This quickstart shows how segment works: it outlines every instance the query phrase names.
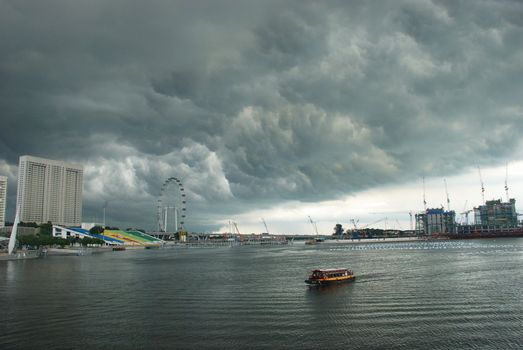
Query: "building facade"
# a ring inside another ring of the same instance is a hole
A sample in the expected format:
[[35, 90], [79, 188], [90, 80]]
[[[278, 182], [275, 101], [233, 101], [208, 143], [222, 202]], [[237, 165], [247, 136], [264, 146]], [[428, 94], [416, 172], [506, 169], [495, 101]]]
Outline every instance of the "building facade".
[[82, 218], [83, 167], [81, 165], [30, 156], [21, 156], [19, 164], [17, 207], [20, 211], [20, 222], [35, 222], [39, 224], [49, 222], [60, 225], [71, 226], [80, 226]]
[[3, 176], [0, 176], [0, 228], [3, 228], [5, 225], [5, 212], [6, 208], [7, 188], [7, 177]]

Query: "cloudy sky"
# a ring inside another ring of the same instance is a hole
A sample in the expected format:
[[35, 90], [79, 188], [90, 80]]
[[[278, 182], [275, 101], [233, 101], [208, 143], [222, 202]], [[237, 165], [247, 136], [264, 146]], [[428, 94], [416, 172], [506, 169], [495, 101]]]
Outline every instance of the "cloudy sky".
[[408, 212], [422, 209], [422, 177], [426, 176], [427, 202], [432, 208], [447, 204], [443, 181], [446, 177], [452, 206], [458, 213], [481, 202], [478, 166], [482, 168], [487, 198], [504, 198], [505, 167], [508, 162], [510, 195], [523, 202], [523, 3], [519, 1], [314, 1], [256, 0], [142, 1], [0, 0], [0, 174], [9, 176], [8, 221], [14, 214], [18, 157], [26, 154], [84, 164], [84, 221], [101, 220], [103, 203], [108, 200], [107, 224], [154, 229], [156, 203], [162, 183], [171, 175], [182, 179], [187, 195], [187, 228], [192, 231], [213, 231], [225, 227], [233, 219], [244, 232], [263, 232], [262, 216], [272, 232], [311, 233], [309, 215], [329, 234], [336, 221], [348, 226], [352, 217], [362, 225], [388, 217], [389, 225], [408, 226]]

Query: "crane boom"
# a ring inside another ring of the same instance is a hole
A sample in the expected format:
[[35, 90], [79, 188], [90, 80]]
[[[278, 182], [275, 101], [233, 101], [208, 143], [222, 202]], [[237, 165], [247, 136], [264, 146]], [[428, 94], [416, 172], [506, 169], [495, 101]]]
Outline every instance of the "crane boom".
[[267, 235], [268, 235], [270, 234], [266, 223], [264, 219], [262, 217], [261, 219], [265, 227]]
[[424, 211], [426, 211], [427, 207], [426, 197], [425, 182], [425, 178], [423, 175], [422, 179], [423, 183], [423, 199]]
[[482, 203], [485, 204], [485, 198], [484, 194], [485, 190], [483, 181], [480, 168], [478, 165], [478, 170], [481, 186], [482, 199]]
[[372, 225], [379, 223], [388, 219], [388, 217], [383, 217], [385, 218], [382, 218], [378, 220], [368, 224], [362, 227], [363, 229], [367, 228]]
[[505, 185], [505, 189], [507, 200], [508, 203], [510, 200], [509, 196], [508, 179], [508, 162], [506, 165], [506, 170]]
[[308, 216], [310, 222], [313, 227], [313, 228], [315, 232], [317, 237], [319, 235], [316, 223], [314, 222], [310, 216]]
[[444, 179], [445, 189], [446, 193], [447, 205], [447, 210], [450, 211], [450, 202], [448, 190], [447, 183], [446, 179]]
[[237, 235], [241, 235], [241, 232], [240, 232], [236, 222], [233, 222], [233, 224], [237, 233], [239, 234]]

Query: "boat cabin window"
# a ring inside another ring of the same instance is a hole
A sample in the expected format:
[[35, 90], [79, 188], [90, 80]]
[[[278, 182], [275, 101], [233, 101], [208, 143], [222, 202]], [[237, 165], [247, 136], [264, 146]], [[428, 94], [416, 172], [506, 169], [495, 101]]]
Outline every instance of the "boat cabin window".
[[342, 277], [352, 275], [352, 271], [347, 270], [327, 271], [315, 270], [311, 272], [310, 277], [313, 278], [327, 278]]

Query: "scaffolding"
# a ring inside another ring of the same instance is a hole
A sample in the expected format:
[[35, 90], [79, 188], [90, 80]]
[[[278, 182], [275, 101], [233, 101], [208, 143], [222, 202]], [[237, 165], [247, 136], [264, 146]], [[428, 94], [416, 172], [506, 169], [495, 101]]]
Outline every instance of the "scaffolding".
[[475, 225], [487, 227], [514, 227], [518, 225], [517, 215], [515, 205], [515, 199], [511, 199], [507, 202], [502, 202], [500, 198], [499, 200], [492, 200], [488, 201], [483, 205], [474, 208], [474, 220]]
[[425, 212], [416, 214], [415, 216], [416, 224], [416, 233], [419, 235], [450, 234], [456, 233], [455, 211], [446, 211], [442, 208], [434, 208], [430, 209], [426, 209]]

